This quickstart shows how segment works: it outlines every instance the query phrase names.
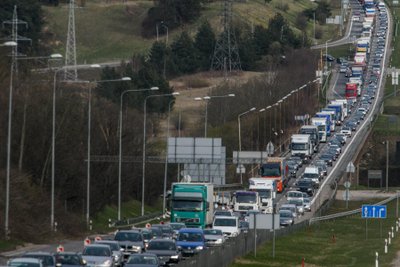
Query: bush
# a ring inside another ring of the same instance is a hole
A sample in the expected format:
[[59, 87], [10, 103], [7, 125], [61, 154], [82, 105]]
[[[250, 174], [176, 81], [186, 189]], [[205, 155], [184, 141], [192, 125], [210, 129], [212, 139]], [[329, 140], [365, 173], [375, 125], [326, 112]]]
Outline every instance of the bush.
[[278, 9], [284, 12], [287, 12], [289, 9], [289, 4], [287, 3], [280, 3], [275, 7]]
[[193, 88], [197, 88], [208, 87], [209, 85], [208, 81], [200, 78], [194, 77], [193, 78], [189, 78], [186, 83], [187, 83], [187, 87]]

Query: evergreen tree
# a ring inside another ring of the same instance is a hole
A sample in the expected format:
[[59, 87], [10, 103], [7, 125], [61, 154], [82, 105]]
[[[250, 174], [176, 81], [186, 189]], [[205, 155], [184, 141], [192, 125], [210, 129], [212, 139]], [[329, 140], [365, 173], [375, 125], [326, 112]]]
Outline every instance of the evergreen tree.
[[254, 42], [256, 50], [257, 55], [264, 55], [268, 54], [268, 50], [270, 42], [270, 39], [268, 35], [268, 30], [265, 28], [259, 25], [257, 25], [254, 30]]
[[171, 57], [173, 62], [176, 66], [179, 73], [192, 73], [198, 69], [197, 56], [195, 47], [191, 38], [186, 32], [182, 32], [181, 34], [174, 42], [171, 46]]
[[[17, 8], [18, 19], [27, 22], [28, 28], [21, 26], [18, 27], [18, 35], [26, 37], [32, 39], [32, 47], [34, 50], [38, 50], [38, 43], [43, 24], [44, 24], [42, 11], [40, 3], [36, 0], [21, 0], [17, 1], [13, 0], [1, 0], [0, 17], [3, 21], [7, 20], [11, 21], [13, 16], [14, 6], [16, 4]], [[7, 36], [11, 35], [11, 31], [12, 29], [10, 24], [6, 24], [8, 25], [2, 29], [3, 35]], [[28, 45], [27, 42], [23, 42], [22, 45]]]
[[149, 62], [152, 66], [157, 72], [158, 74], [163, 75], [164, 73], [166, 63], [167, 59], [168, 53], [166, 45], [163, 41], [157, 41], [155, 42], [154, 42], [152, 47], [150, 51]]
[[215, 35], [208, 21], [205, 21], [199, 28], [195, 38], [195, 42], [194, 45], [197, 50], [198, 56], [199, 65], [202, 70], [207, 70], [210, 68], [213, 55], [215, 47], [216, 39]]

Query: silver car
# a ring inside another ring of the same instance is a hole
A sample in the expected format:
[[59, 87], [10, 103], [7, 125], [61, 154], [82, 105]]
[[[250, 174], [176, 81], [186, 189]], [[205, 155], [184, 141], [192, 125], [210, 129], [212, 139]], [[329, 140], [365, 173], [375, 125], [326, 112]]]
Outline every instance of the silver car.
[[122, 266], [122, 264], [124, 256], [121, 248], [119, 245], [118, 241], [108, 240], [102, 240], [98, 241], [95, 241], [95, 244], [101, 244], [108, 245], [110, 248], [112, 252], [112, 254], [114, 258], [114, 262], [115, 266]]
[[42, 260], [41, 260], [37, 258], [19, 257], [21, 258], [16, 258], [12, 259], [7, 262], [7, 266], [14, 267], [24, 267], [28, 266], [33, 267], [44, 267], [43, 263], [42, 265]]
[[209, 246], [220, 246], [225, 242], [225, 238], [223, 233], [221, 230], [215, 229], [204, 229], [204, 236], [206, 241], [206, 245]]
[[85, 247], [82, 254], [82, 258], [86, 261], [87, 265], [85, 266], [90, 267], [113, 267], [114, 265], [114, 258], [113, 256], [109, 245], [97, 244], [86, 245]]

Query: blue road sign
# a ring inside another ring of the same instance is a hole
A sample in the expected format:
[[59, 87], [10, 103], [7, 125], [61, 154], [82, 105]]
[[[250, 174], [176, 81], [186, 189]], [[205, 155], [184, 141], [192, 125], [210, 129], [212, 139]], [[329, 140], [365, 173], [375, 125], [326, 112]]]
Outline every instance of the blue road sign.
[[362, 205], [361, 211], [362, 217], [363, 218], [386, 218], [387, 210], [387, 209], [386, 205], [377, 206], [373, 205]]

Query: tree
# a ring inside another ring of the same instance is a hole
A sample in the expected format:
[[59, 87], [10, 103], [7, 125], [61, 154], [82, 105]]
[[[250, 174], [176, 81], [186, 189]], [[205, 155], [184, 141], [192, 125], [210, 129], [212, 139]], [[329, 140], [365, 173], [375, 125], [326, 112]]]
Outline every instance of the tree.
[[171, 57], [179, 72], [180, 73], [193, 73], [198, 67], [197, 56], [196, 52], [197, 52], [195, 48], [192, 40], [188, 33], [184, 31], [173, 43], [171, 46]]
[[265, 55], [268, 53], [268, 49], [270, 44], [270, 39], [268, 35], [268, 30], [265, 28], [257, 24], [254, 30], [254, 41], [257, 53], [257, 55]]
[[[43, 15], [40, 3], [36, 0], [22, 0], [18, 1], [12, 0], [2, 0], [1, 3], [0, 13], [0, 17], [3, 21], [6, 20], [12, 20], [14, 8], [15, 5], [17, 5], [17, 9], [18, 19], [27, 22], [28, 28], [20, 26], [18, 28], [18, 35], [26, 37], [32, 39], [32, 50], [38, 50], [38, 44], [40, 37], [41, 30], [44, 23], [43, 19]], [[11, 31], [12, 29], [9, 23], [6, 28], [5, 26], [2, 31], [4, 35], [8, 36], [11, 35]]]
[[165, 42], [161, 41], [157, 41], [153, 43], [153, 44], [149, 54], [149, 62], [157, 72], [158, 74], [163, 75], [165, 76], [166, 60], [167, 62], [168, 53], [168, 49], [166, 46]]
[[216, 39], [215, 35], [208, 21], [205, 21], [198, 29], [198, 31], [196, 35], [194, 45], [197, 50], [199, 65], [202, 70], [207, 70], [210, 68], [213, 55], [215, 47]]

